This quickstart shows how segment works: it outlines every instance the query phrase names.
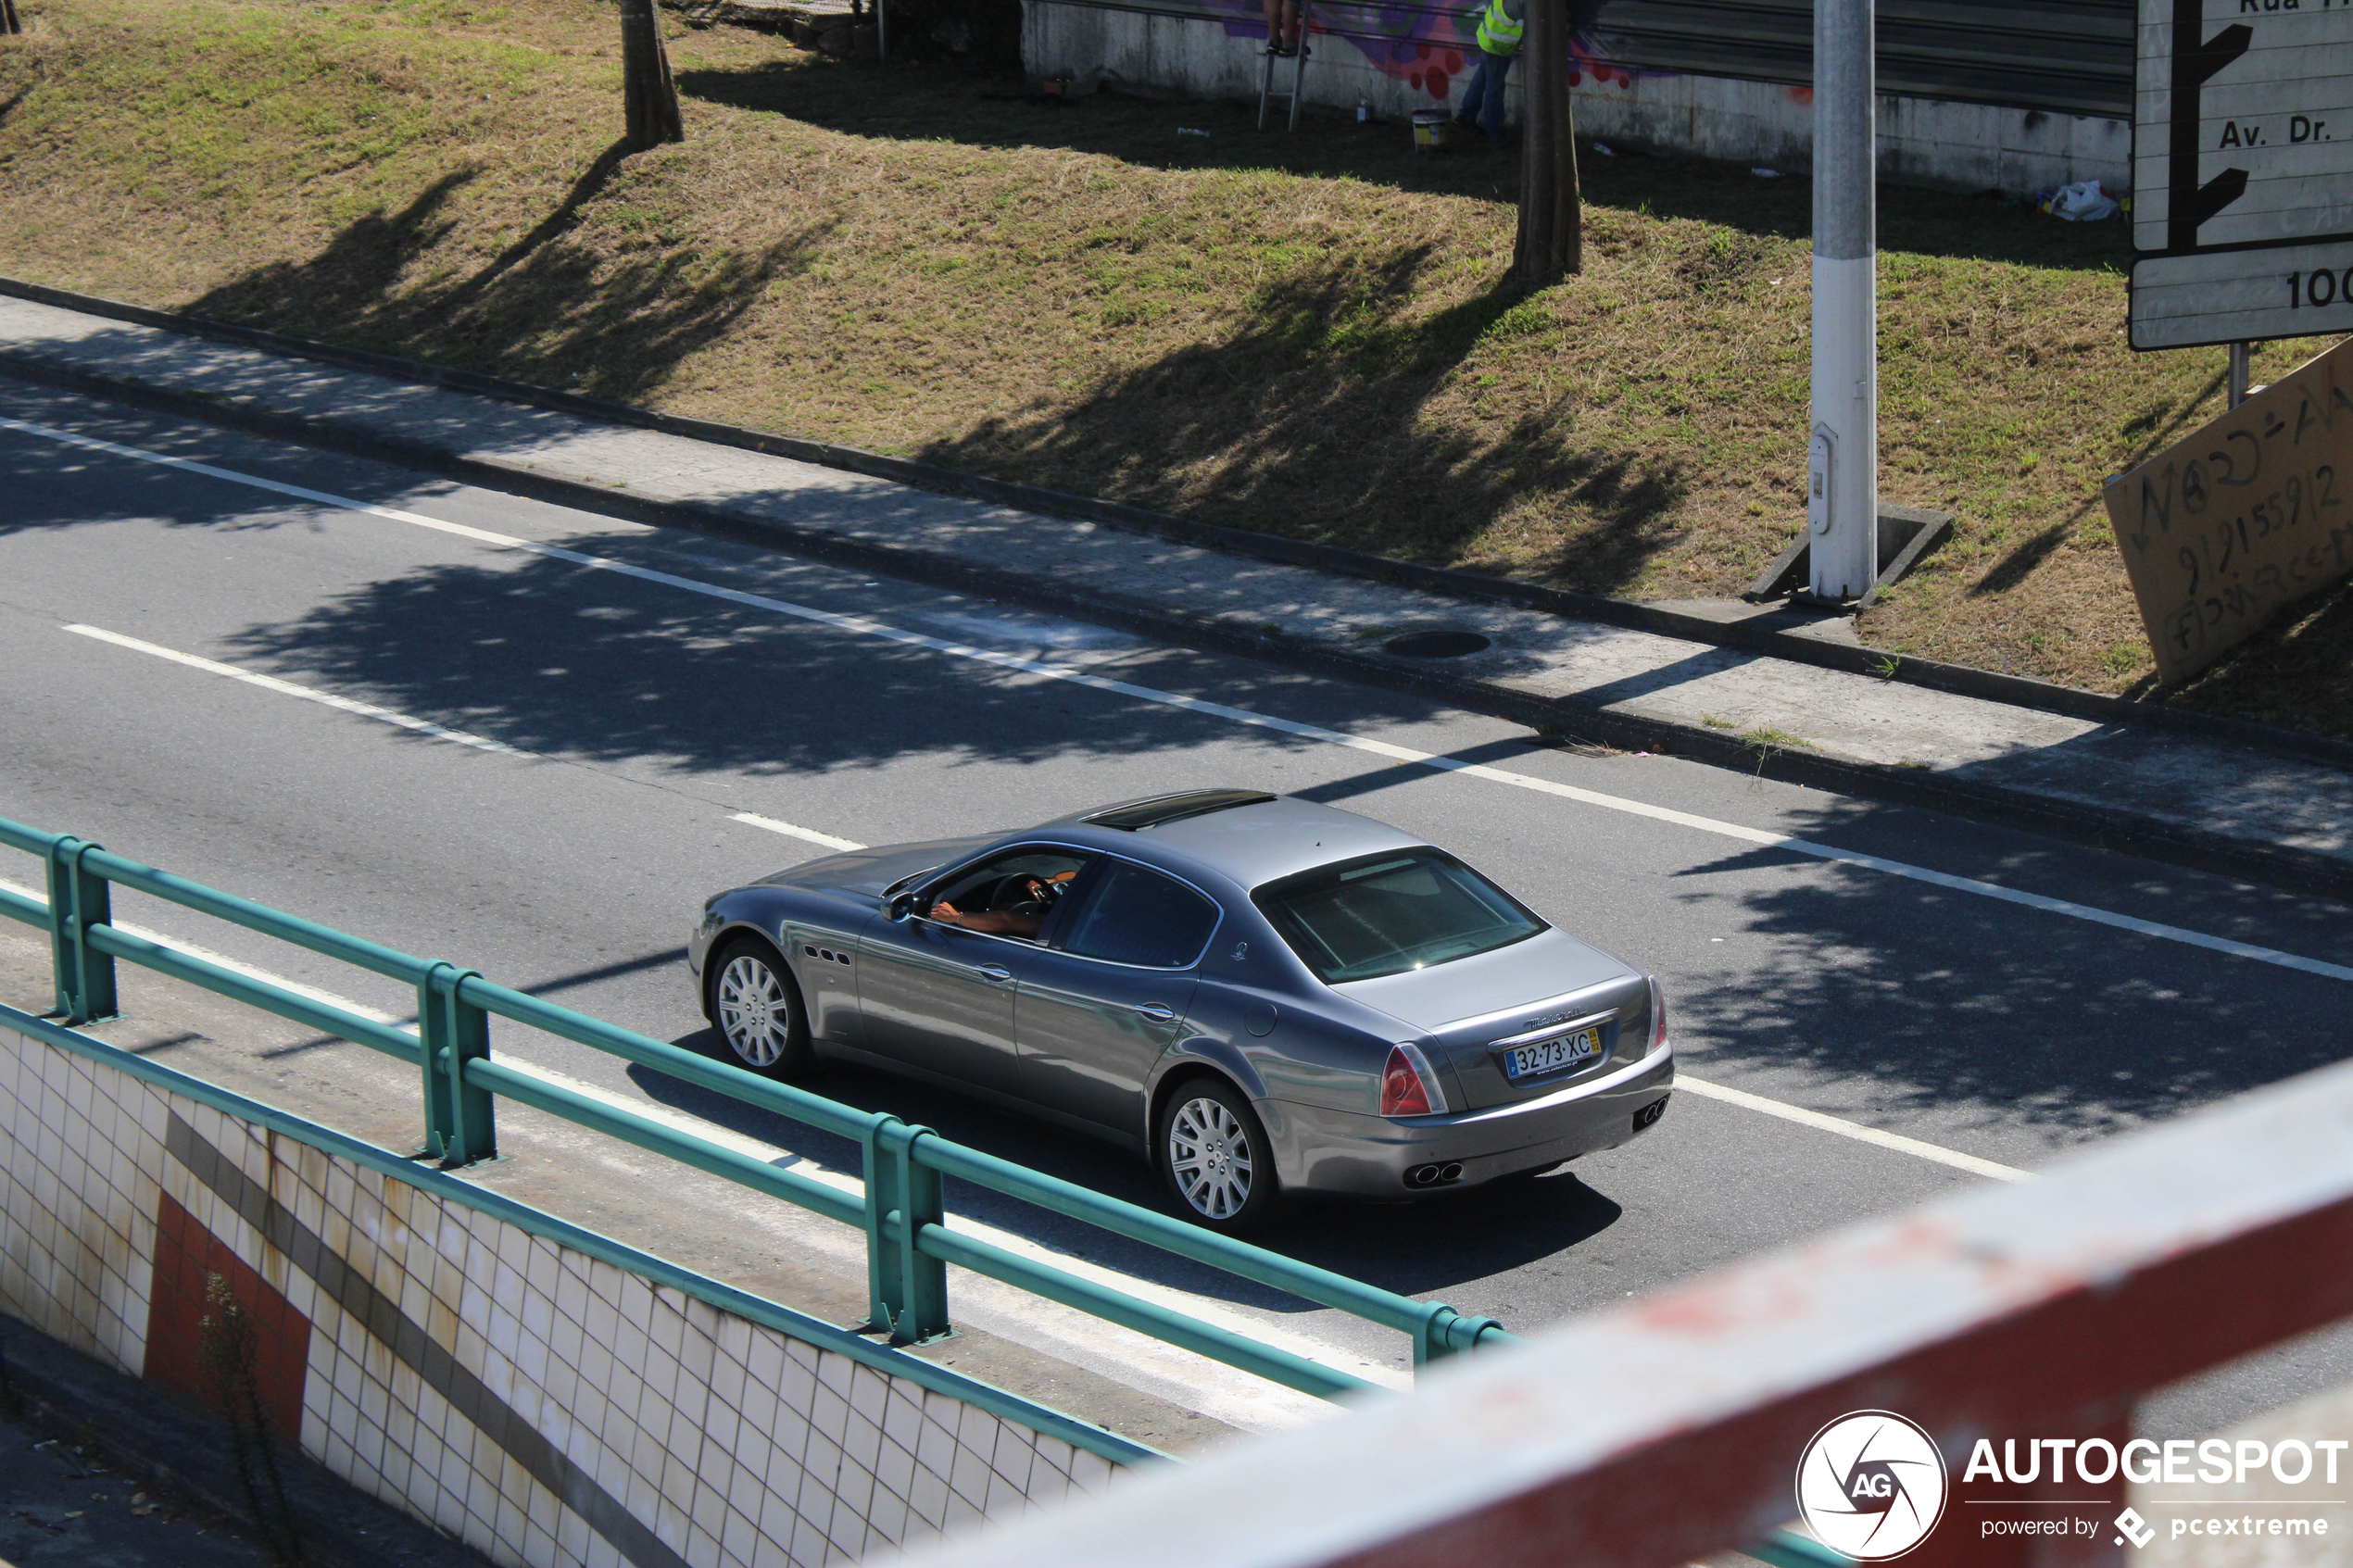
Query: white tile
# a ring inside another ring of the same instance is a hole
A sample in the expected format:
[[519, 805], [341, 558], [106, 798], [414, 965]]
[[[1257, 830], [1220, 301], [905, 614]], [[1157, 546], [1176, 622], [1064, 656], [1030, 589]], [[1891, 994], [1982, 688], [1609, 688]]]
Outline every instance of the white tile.
[[881, 1427], [852, 1410], [847, 1422], [841, 1446], [853, 1461], [870, 1471], [875, 1468], [883, 1442]]
[[849, 1418], [849, 1411], [846, 1400], [832, 1388], [819, 1387], [814, 1396], [814, 1403], [810, 1417], [810, 1424], [812, 1430], [838, 1445], [843, 1441]]
[[950, 1489], [978, 1507], [985, 1507], [993, 1473], [984, 1459], [971, 1449], [960, 1448], [950, 1478]]
[[831, 1545], [821, 1527], [803, 1516], [796, 1519], [788, 1549], [793, 1563], [814, 1568], [829, 1561], [833, 1554]]
[[944, 1479], [951, 1474], [958, 1451], [955, 1436], [928, 1416], [924, 1423], [915, 1454], [919, 1466]]
[[1050, 1467], [1063, 1477], [1067, 1478], [1076, 1450], [1068, 1442], [1041, 1434], [1034, 1434], [1031, 1439], [1033, 1448], [1038, 1461]]
[[878, 1487], [875, 1494], [867, 1517], [868, 1527], [874, 1536], [893, 1546], [904, 1545], [910, 1511], [909, 1505], [899, 1497]]
[[1009, 1480], [1001, 1472], [991, 1470], [984, 1512], [993, 1519], [1009, 1520], [1019, 1516], [1027, 1502], [1022, 1487]]
[[1027, 1444], [1015, 1440], [1013, 1428], [1008, 1427], [1000, 1436], [989, 1467], [1016, 1495], [1028, 1497], [1034, 1456]]
[[583, 1561], [592, 1536], [586, 1522], [581, 1515], [568, 1509], [561, 1511], [555, 1533], [555, 1542], [561, 1560], [566, 1562], [578, 1562]]
[[758, 1557], [761, 1538], [756, 1525], [741, 1512], [732, 1508], [725, 1508], [723, 1512], [720, 1538], [723, 1550], [734, 1561], [744, 1563], [753, 1562]]
[[879, 1428], [889, 1392], [889, 1381], [880, 1371], [852, 1362], [849, 1386], [849, 1403], [866, 1421]]
[[1082, 1450], [1075, 1450], [1071, 1469], [1072, 1480], [1078, 1488], [1090, 1493], [1099, 1493], [1108, 1486], [1114, 1468], [1109, 1461], [1097, 1455]]
[[961, 1411], [957, 1432], [958, 1447], [973, 1453], [985, 1464], [992, 1460], [1001, 1424], [996, 1418], [976, 1406], [964, 1406]]

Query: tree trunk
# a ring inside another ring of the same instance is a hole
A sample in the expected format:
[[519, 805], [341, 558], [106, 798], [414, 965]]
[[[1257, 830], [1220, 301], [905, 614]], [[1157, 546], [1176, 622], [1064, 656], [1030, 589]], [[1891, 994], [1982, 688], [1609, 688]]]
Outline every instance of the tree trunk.
[[1569, 22], [1567, 0], [1529, 0], [1522, 50], [1528, 69], [1525, 80], [1522, 173], [1515, 271], [1529, 287], [1543, 287], [1581, 270], [1581, 217], [1567, 76], [1569, 61]]
[[0, 0], [0, 34], [19, 34], [23, 31], [14, 0]]
[[623, 47], [625, 143], [633, 152], [684, 140], [682, 116], [661, 38], [656, 0], [621, 0]]

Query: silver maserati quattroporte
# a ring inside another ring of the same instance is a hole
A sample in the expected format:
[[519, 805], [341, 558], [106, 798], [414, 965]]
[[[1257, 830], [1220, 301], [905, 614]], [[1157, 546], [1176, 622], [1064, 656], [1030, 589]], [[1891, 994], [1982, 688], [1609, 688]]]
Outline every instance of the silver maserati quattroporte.
[[829, 1057], [904, 1073], [1124, 1144], [1149, 1156], [1184, 1212], [1213, 1228], [1240, 1232], [1263, 1221], [1285, 1192], [1401, 1197], [1533, 1173], [1632, 1138], [1661, 1117], [1675, 1074], [1663, 997], [1656, 981], [1554, 927], [1453, 855], [1374, 820], [1293, 797], [1217, 789], [1127, 802], [1014, 833], [833, 855], [711, 897], [688, 947], [703, 1010], [746, 1067], [790, 1075]]

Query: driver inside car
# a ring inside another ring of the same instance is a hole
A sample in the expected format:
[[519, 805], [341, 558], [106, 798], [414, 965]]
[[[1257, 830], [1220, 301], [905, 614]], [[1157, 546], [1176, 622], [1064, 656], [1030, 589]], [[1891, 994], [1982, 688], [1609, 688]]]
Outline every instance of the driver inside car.
[[1073, 869], [1046, 877], [1008, 876], [990, 890], [990, 909], [964, 912], [946, 900], [935, 904], [930, 911], [930, 919], [977, 932], [1036, 938], [1057, 899], [1077, 872]]

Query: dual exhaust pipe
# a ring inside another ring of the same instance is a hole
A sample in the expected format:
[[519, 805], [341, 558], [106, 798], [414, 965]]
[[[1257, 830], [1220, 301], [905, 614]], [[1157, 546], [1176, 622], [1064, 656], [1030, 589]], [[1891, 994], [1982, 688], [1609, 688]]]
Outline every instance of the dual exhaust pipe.
[[1453, 1182], [1461, 1178], [1463, 1168], [1460, 1162], [1427, 1163], [1412, 1168], [1405, 1173], [1405, 1183], [1410, 1188], [1424, 1189]]

